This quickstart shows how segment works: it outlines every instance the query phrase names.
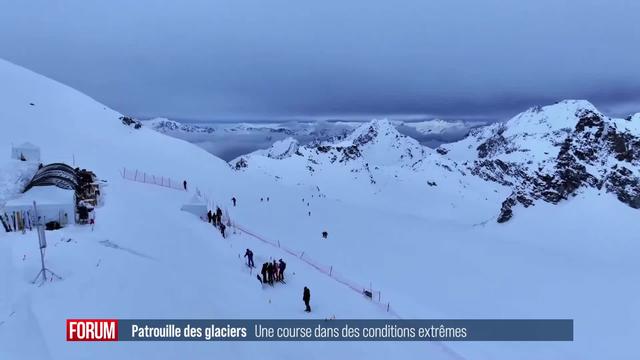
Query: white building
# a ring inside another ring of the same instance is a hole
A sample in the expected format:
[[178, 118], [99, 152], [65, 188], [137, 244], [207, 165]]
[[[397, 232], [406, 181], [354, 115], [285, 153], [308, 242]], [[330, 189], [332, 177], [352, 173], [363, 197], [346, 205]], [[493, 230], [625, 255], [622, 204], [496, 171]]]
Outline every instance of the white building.
[[20, 213], [20, 217], [25, 218], [25, 216], [32, 218], [35, 216], [33, 202], [36, 201], [38, 216], [46, 223], [52, 221], [56, 221], [63, 225], [70, 223], [75, 223], [75, 191], [64, 189], [54, 186], [36, 186], [14, 199], [6, 201], [3, 211], [10, 216]]

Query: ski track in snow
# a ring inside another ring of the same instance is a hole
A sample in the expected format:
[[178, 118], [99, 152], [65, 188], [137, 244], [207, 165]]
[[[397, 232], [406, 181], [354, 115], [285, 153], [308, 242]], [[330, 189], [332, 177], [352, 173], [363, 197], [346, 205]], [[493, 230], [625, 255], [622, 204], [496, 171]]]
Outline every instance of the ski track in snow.
[[139, 257], [145, 258], [151, 260], [157, 260], [152, 257], [131, 249], [124, 247], [121, 246], [107, 239], [103, 240], [100, 240], [99, 243], [104, 246], [110, 248], [123, 251]]

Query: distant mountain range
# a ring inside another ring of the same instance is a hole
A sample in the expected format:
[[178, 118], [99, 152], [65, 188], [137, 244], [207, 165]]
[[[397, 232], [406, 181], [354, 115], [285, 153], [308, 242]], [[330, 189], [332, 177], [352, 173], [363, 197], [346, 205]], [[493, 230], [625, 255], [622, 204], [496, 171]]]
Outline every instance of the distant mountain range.
[[[281, 167], [266, 163], [260, 157], [289, 163], [288, 171], [304, 172], [310, 176], [322, 172], [335, 174], [334, 167], [347, 174], [365, 174], [373, 185], [379, 175], [372, 168], [406, 168], [413, 172], [405, 175], [431, 179], [428, 184], [440, 183], [443, 169], [456, 176], [455, 183], [462, 183], [466, 177], [473, 176], [508, 189], [510, 193], [497, 208], [497, 222], [505, 222], [513, 216], [513, 210], [517, 205], [528, 207], [540, 200], [555, 204], [569, 199], [586, 188], [593, 188], [600, 192], [611, 194], [632, 208], [640, 208], [640, 114], [621, 119], [609, 118], [597, 110], [591, 103], [581, 100], [565, 100], [549, 106], [532, 108], [503, 123], [498, 123], [472, 130], [468, 137], [460, 141], [443, 145], [434, 150], [422, 146], [415, 140], [398, 132], [394, 123], [386, 120], [375, 120], [357, 127], [346, 137], [302, 146], [292, 138], [277, 142], [270, 149], [257, 151], [229, 162], [235, 170], [244, 170], [257, 163], [261, 170], [283, 176], [275, 171]], [[438, 120], [411, 124], [422, 132], [440, 131], [448, 126], [465, 126], [460, 123], [446, 123]], [[473, 191], [484, 192], [490, 188], [481, 186]], [[306, 179], [310, 184], [319, 180]]]

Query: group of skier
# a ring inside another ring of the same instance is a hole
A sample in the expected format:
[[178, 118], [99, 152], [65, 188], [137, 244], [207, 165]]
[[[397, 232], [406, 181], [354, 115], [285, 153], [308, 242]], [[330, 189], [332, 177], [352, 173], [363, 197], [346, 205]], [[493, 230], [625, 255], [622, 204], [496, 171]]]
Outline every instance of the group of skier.
[[265, 262], [262, 266], [261, 272], [262, 276], [262, 282], [273, 286], [274, 282], [284, 282], [284, 273], [286, 268], [286, 264], [281, 258], [277, 262], [274, 258], [273, 262]]
[[[278, 261], [274, 260], [271, 262], [265, 262], [262, 266], [261, 271], [261, 275], [257, 275], [258, 280], [263, 284], [268, 284], [273, 286], [275, 282], [281, 282], [286, 284], [284, 280], [284, 275], [287, 263], [280, 259]], [[310, 292], [309, 288], [305, 286], [303, 290], [303, 301], [305, 304], [305, 312], [311, 312], [310, 303]], [[244, 257], [247, 258], [247, 265], [251, 268], [255, 268], [253, 251], [247, 248]]]
[[[287, 284], [284, 280], [284, 275], [286, 267], [286, 263], [282, 259], [270, 261], [263, 263], [261, 270], [261, 275], [257, 275], [258, 280], [263, 284], [268, 284], [273, 286], [275, 282], [281, 282]], [[305, 312], [311, 312], [310, 303], [310, 292], [309, 288], [305, 286], [303, 292], [303, 301], [305, 304]], [[253, 251], [247, 248], [244, 256], [247, 260], [247, 265], [251, 268], [255, 268]]]
[[[266, 262], [262, 265], [261, 272], [262, 276], [258, 275], [258, 279], [264, 284], [268, 284], [273, 286], [274, 282], [284, 282], [284, 274], [286, 267], [286, 263], [280, 258], [277, 262], [274, 258], [273, 262]], [[246, 249], [244, 256], [247, 260], [247, 267], [255, 268], [253, 253], [250, 249]]]
[[212, 212], [210, 209], [207, 213], [208, 222], [213, 224], [213, 225], [219, 229], [224, 239], [226, 236], [225, 231], [227, 226], [223, 223], [222, 218], [222, 211], [218, 206], [215, 212]]

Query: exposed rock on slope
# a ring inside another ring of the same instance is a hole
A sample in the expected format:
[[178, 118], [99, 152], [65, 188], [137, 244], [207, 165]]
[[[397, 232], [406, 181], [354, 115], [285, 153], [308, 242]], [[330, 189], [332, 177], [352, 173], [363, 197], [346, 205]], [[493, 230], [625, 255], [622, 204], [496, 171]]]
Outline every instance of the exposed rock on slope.
[[533, 205], [537, 199], [556, 204], [575, 195], [584, 188], [593, 188], [615, 194], [619, 200], [634, 208], [640, 208], [640, 139], [637, 125], [632, 120], [612, 119], [602, 114], [591, 104], [585, 101], [564, 101], [550, 106], [533, 108], [502, 124], [496, 124], [472, 133], [469, 139], [443, 147], [447, 153], [460, 156], [467, 149], [475, 148], [476, 154], [469, 159], [466, 164], [471, 173], [489, 181], [512, 187], [512, 193], [502, 204], [498, 222], [505, 222], [513, 216], [513, 207], [520, 204], [526, 207]]

